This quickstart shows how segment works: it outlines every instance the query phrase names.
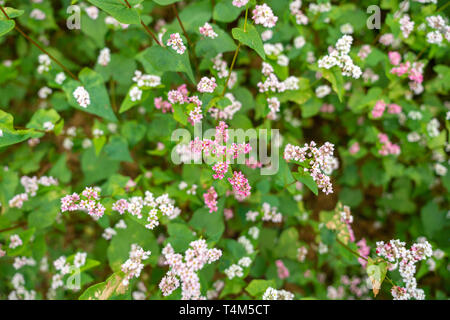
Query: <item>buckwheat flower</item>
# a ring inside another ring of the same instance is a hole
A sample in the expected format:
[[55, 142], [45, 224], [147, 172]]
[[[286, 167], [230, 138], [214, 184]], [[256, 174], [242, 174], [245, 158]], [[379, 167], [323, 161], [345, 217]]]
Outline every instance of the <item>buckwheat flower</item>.
[[233, 177], [232, 178], [228, 178], [228, 180], [232, 186], [236, 196], [238, 200], [242, 200], [250, 196], [251, 192], [251, 187], [248, 182], [248, 181], [245, 177], [241, 172], [234, 171], [233, 173]]
[[122, 218], [114, 227], [114, 228], [121, 229], [126, 229], [127, 227], [127, 226], [124, 220]]
[[42, 10], [38, 9], [33, 9], [30, 14], [30, 18], [32, 18], [36, 20], [44, 20], [46, 17], [46, 15]]
[[329, 2], [325, 3], [317, 3], [319, 4], [311, 3], [309, 5], [309, 11], [313, 13], [320, 13], [329, 12], [331, 9], [331, 3]]
[[85, 10], [87, 14], [91, 19], [96, 20], [98, 17], [99, 11], [97, 7], [93, 6], [90, 6], [85, 9]]
[[12, 208], [22, 208], [24, 202], [28, 200], [28, 194], [26, 193], [22, 193], [13, 197], [13, 198], [9, 200], [9, 207]]
[[331, 93], [331, 88], [327, 85], [324, 85], [317, 87], [315, 91], [316, 95], [318, 98], [322, 98], [326, 96]]
[[57, 74], [55, 78], [55, 82], [60, 85], [66, 80], [66, 76], [64, 72], [61, 72]]
[[121, 266], [121, 270], [125, 273], [125, 277], [122, 282], [123, 286], [128, 286], [130, 279], [134, 277], [137, 278], [141, 275], [140, 274], [144, 267], [142, 260], [147, 260], [151, 253], [150, 251], [146, 251], [137, 244], [131, 244], [131, 250], [129, 254], [129, 259]]
[[271, 39], [273, 36], [273, 31], [271, 30], [266, 30], [261, 33], [261, 38], [263, 41], [267, 41]]
[[438, 31], [434, 31], [427, 33], [426, 38], [427, 36], [427, 42], [433, 44], [441, 44], [443, 40], [442, 34]]
[[239, 8], [245, 6], [248, 2], [250, 0], [233, 0], [232, 3], [232, 5]]
[[397, 114], [401, 113], [402, 109], [401, 106], [400, 106], [396, 104], [389, 104], [388, 107], [388, 113], [393, 114]]
[[77, 268], [81, 268], [86, 263], [87, 253], [85, 252], [77, 252], [75, 256], [73, 262], [74, 266]]
[[213, 176], [214, 179], [219, 179], [219, 180], [223, 179], [225, 174], [228, 170], [229, 163], [227, 162], [217, 162], [212, 168], [215, 173]]
[[9, 239], [10, 241], [9, 248], [13, 249], [15, 248], [23, 245], [23, 243], [19, 235], [15, 234], [13, 235], [11, 235]]
[[318, 249], [318, 253], [320, 254], [324, 254], [328, 252], [328, 246], [325, 244], [321, 242], [319, 242]]
[[304, 262], [307, 254], [308, 250], [305, 246], [302, 246], [297, 249], [297, 260], [300, 262]]
[[378, 118], [382, 117], [383, 114], [385, 110], [386, 106], [386, 105], [383, 100], [378, 100], [380, 101], [377, 101], [373, 109], [372, 110], [372, 114], [373, 118]]
[[207, 77], [202, 77], [200, 81], [197, 85], [197, 89], [199, 92], [206, 93], [212, 93], [217, 86], [216, 81], [214, 77], [209, 78]]
[[44, 99], [46, 99], [52, 92], [53, 91], [49, 88], [45, 86], [41, 88], [38, 92], [38, 94], [39, 98]]
[[110, 49], [108, 48], [103, 48], [100, 52], [97, 61], [97, 63], [105, 67], [106, 66], [108, 65], [111, 59], [110, 53]]
[[394, 40], [394, 36], [392, 35], [394, 34], [388, 33], [383, 35], [379, 38], [379, 42], [384, 45], [387, 46], [393, 44]]
[[163, 294], [163, 296], [167, 296], [169, 295], [180, 286], [180, 282], [173, 272], [168, 272], [161, 280], [160, 284], [159, 282], [159, 287]]
[[262, 64], [262, 74], [267, 77], [268, 76], [274, 72], [274, 71], [273, 67], [268, 63], [264, 62]]
[[199, 123], [200, 123], [202, 118], [203, 118], [202, 110], [201, 106], [196, 106], [189, 114], [189, 118], [192, 123], [192, 124]]
[[434, 169], [437, 175], [444, 176], [446, 176], [448, 169], [446, 167], [439, 163], [437, 163], [434, 165]]
[[109, 228], [106, 228], [102, 234], [102, 237], [107, 240], [111, 240], [113, 236], [115, 236], [117, 234], [116, 230], [113, 229], [113, 228], [107, 227]]
[[306, 43], [305, 38], [303, 36], [299, 36], [294, 39], [294, 47], [297, 49], [301, 49]]
[[113, 204], [112, 209], [113, 210], [119, 212], [121, 215], [125, 213], [125, 212], [128, 208], [128, 203], [126, 199], [120, 199]]
[[364, 60], [365, 59], [366, 59], [371, 52], [371, 48], [370, 45], [363, 45], [358, 53], [358, 57], [359, 57]]
[[78, 86], [73, 93], [74, 98], [78, 101], [77, 102], [81, 107], [86, 108], [90, 105], [90, 97], [88, 91], [82, 86]]
[[414, 22], [410, 19], [409, 15], [405, 15], [399, 20], [400, 26], [400, 28], [404, 37], [404, 38], [408, 38], [410, 33], [413, 31], [414, 27]]
[[289, 62], [289, 58], [286, 55], [282, 54], [277, 57], [277, 64], [281, 66], [288, 66]]
[[359, 152], [360, 148], [359, 144], [360, 143], [356, 142], [354, 143], [353, 143], [349, 149], [350, 154], [355, 154]]
[[276, 260], [275, 262], [277, 269], [277, 271], [279, 279], [284, 279], [288, 278], [290, 274], [288, 269], [286, 267], [282, 261], [283, 260]]
[[48, 121], [47, 121], [43, 123], [43, 127], [46, 132], [52, 131], [54, 128], [54, 124], [52, 122]]
[[172, 49], [176, 51], [178, 54], [182, 54], [185, 52], [186, 48], [183, 43], [183, 42], [179, 33], [173, 33], [172, 35], [171, 33], [169, 40], [167, 41], [167, 45], [172, 47]]
[[129, 93], [130, 99], [132, 101], [137, 101], [141, 100], [143, 91], [138, 88], [136, 86], [132, 88]]
[[218, 210], [217, 205], [217, 193], [214, 188], [214, 187], [211, 186], [206, 193], [203, 194], [205, 204], [209, 209], [209, 211], [210, 213], [215, 212]]
[[295, 295], [290, 292], [285, 290], [277, 290], [271, 287], [268, 287], [262, 297], [262, 300], [293, 300], [294, 296]]
[[211, 25], [206, 22], [205, 23], [202, 27], [199, 27], [199, 32], [206, 37], [213, 39], [217, 37], [218, 35], [213, 29]]
[[231, 266], [224, 270], [224, 272], [230, 280], [236, 277], [243, 277], [243, 271], [242, 267], [236, 264], [232, 264]]
[[284, 49], [282, 44], [280, 43], [273, 44], [267, 43], [266, 42], [263, 46], [264, 52], [268, 55], [272, 55], [276, 56], [282, 53], [283, 49]]
[[280, 102], [277, 97], [273, 97], [271, 98], [267, 98], [268, 106], [271, 112], [271, 113], [275, 114], [279, 112], [280, 110]]
[[259, 212], [255, 211], [248, 211], [246, 214], [246, 220], [249, 221], [254, 221], [252, 222], [256, 221], [256, 219], [259, 214]]
[[439, 134], [439, 129], [440, 125], [439, 121], [435, 118], [434, 118], [430, 120], [430, 121], [427, 125], [427, 131], [429, 136], [432, 137], [437, 137]]
[[413, 120], [421, 120], [422, 118], [422, 113], [419, 111], [411, 111], [408, 113], [408, 117]]
[[420, 140], [421, 138], [421, 136], [416, 132], [410, 132], [407, 136], [407, 140], [410, 142], [416, 142]]
[[341, 33], [346, 34], [352, 34], [354, 31], [353, 26], [349, 23], [345, 23], [347, 24], [342, 25], [340, 28]]
[[259, 228], [254, 226], [255, 227], [251, 227], [248, 231], [249, 235], [254, 239], [255, 239], [255, 240], [259, 238], [259, 234], [260, 232]]
[[278, 19], [273, 13], [272, 9], [266, 4], [265, 3], [261, 5], [256, 5], [254, 10], [252, 12], [253, 15], [252, 18], [254, 20], [255, 24], [260, 24], [268, 28], [273, 28], [275, 25]]
[[395, 52], [390, 51], [388, 54], [389, 59], [391, 64], [397, 66], [401, 61], [401, 56], [398, 52], [394, 51]]

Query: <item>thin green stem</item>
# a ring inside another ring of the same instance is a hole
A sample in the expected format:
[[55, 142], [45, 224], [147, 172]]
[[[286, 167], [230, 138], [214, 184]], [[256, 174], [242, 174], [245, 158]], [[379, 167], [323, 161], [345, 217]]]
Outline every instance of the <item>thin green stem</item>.
[[[142, 25], [145, 30], [160, 47], [161, 45], [161, 44], [155, 35], [142, 20], [140, 20], [140, 24]], [[131, 9], [132, 8], [128, 1], [129, 0], [124, 0], [125, 3], [127, 7]]]
[[[23, 36], [34, 45], [41, 51], [44, 53], [52, 60], [57, 64], [74, 79], [78, 81], [79, 81], [78, 77], [75, 75], [66, 67], [58, 60], [52, 55], [48, 52], [38, 43], [31, 38], [23, 31], [18, 27], [17, 22], [15, 25], [15, 29]], [[0, 9], [4, 15], [8, 20], [12, 20], [11, 19], [6, 12], [3, 7], [3, 6], [0, 5]]]

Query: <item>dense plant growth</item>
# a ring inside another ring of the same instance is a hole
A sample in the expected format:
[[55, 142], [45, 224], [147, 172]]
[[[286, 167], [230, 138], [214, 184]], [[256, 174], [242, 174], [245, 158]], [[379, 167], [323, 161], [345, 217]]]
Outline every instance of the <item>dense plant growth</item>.
[[387, 1], [213, 0], [184, 1], [172, 0], [0, 0], [0, 299], [432, 299], [448, 299], [448, 280], [450, 175], [449, 170], [450, 70], [448, 64], [450, 33], [448, 1], [426, 0]]

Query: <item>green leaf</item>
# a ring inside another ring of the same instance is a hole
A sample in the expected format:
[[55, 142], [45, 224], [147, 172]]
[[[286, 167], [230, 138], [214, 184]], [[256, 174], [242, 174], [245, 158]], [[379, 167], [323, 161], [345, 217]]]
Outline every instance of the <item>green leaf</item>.
[[105, 146], [104, 150], [110, 159], [114, 160], [130, 162], [134, 162], [129, 151], [128, 146], [127, 140], [123, 137], [119, 136], [113, 136], [112, 138], [111, 136], [109, 143]]
[[[318, 194], [318, 188], [316, 183], [310, 175], [308, 174], [297, 172], [292, 173], [292, 174], [295, 179], [300, 182], [307, 186], [317, 197]], [[300, 168], [299, 166], [299, 170], [302, 170], [301, 166]]]
[[168, 5], [181, 1], [182, 0], [152, 0], [156, 3], [163, 6]]
[[218, 241], [222, 235], [225, 229], [224, 221], [222, 212], [219, 210], [216, 212], [209, 213], [209, 210], [205, 208], [197, 209], [188, 224], [200, 232], [204, 230], [208, 238], [213, 241]]
[[334, 90], [337, 94], [340, 102], [341, 101], [342, 102], [344, 94], [344, 82], [343, 77], [340, 70], [338, 68], [334, 68], [332, 69], [321, 69], [322, 76], [331, 83], [333, 91]]
[[31, 119], [26, 126], [28, 128], [36, 129], [40, 130], [44, 130], [44, 126], [43, 126], [45, 122], [50, 122], [54, 124], [59, 121], [61, 117], [60, 116], [55, 110], [51, 109], [38, 109], [33, 115]]
[[113, 274], [105, 281], [94, 285], [88, 288], [80, 295], [79, 300], [114, 300], [131, 299], [131, 286], [127, 287], [123, 286], [122, 282], [124, 275], [122, 271]]
[[385, 278], [387, 271], [387, 262], [381, 261], [375, 261], [369, 258], [368, 261], [367, 268], [366, 266], [366, 271], [372, 283], [372, 289], [375, 297], [377, 295]]
[[250, 283], [245, 289], [250, 295], [254, 297], [258, 297], [262, 295], [269, 287], [275, 288], [276, 284], [274, 280], [269, 280], [255, 279], [250, 282]]
[[231, 22], [237, 19], [240, 14], [244, 9], [245, 11], [245, 6], [239, 8], [233, 5], [231, 0], [222, 0], [215, 5], [213, 13], [213, 19], [220, 22]]
[[247, 25], [245, 32], [243, 28], [233, 28], [232, 31], [233, 38], [237, 40], [243, 44], [248, 46], [257, 52], [258, 55], [265, 61], [265, 54], [262, 40], [259, 33], [253, 25]]
[[11, 114], [7, 113], [0, 109], [0, 128], [1, 132], [0, 137], [0, 147], [2, 147], [18, 143], [33, 137], [39, 137], [44, 134], [37, 132], [32, 129], [20, 130], [15, 130], [13, 123], [13, 117]]
[[438, 205], [434, 202], [430, 200], [421, 210], [421, 220], [423, 224], [424, 229], [427, 236], [432, 237], [438, 232], [444, 228], [445, 224], [445, 213], [439, 209]]
[[13, 20], [0, 20], [0, 37], [4, 35], [13, 29], [14, 29], [15, 25], [15, 21]]
[[169, 48], [163, 48], [159, 46], [152, 46], [141, 53], [146, 61], [150, 63], [155, 70], [163, 72], [167, 71], [180, 72], [185, 72], [191, 81], [195, 84], [195, 78], [193, 73], [191, 67], [189, 59], [187, 52], [181, 55], [175, 52]]
[[87, 0], [91, 3], [109, 14], [113, 17], [120, 22], [124, 24], [140, 24], [140, 17], [137, 9], [133, 8], [128, 8], [123, 1], [113, 0]]
[[[63, 87], [70, 105], [75, 108], [101, 117], [113, 122], [117, 122], [117, 119], [111, 107], [109, 96], [104, 83], [104, 80], [101, 75], [88, 68], [84, 68], [80, 73], [79, 76], [81, 83], [73, 80], [70, 80], [65, 83]], [[81, 107], [76, 100], [73, 95], [74, 90], [82, 84], [89, 94], [91, 103], [85, 108]]]
[[177, 103], [172, 105], [174, 111], [173, 114], [174, 119], [180, 123], [185, 126], [187, 125], [188, 117], [186, 113], [185, 112], [183, 105]]
[[167, 227], [169, 238], [167, 239], [167, 243], [170, 243], [176, 252], [184, 252], [189, 246], [190, 242], [196, 239], [193, 232], [187, 225], [179, 223], [169, 223]]
[[125, 229], [118, 229], [116, 234], [112, 239], [107, 251], [108, 260], [112, 270], [116, 271], [120, 271], [121, 264], [122, 264], [128, 259], [132, 244], [137, 244], [145, 250], [150, 250], [151, 254], [148, 259], [143, 261], [144, 264], [150, 263], [151, 265], [155, 265], [157, 263], [159, 254], [159, 248], [155, 237], [152, 231], [131, 220], [127, 219], [125, 221], [127, 228]]

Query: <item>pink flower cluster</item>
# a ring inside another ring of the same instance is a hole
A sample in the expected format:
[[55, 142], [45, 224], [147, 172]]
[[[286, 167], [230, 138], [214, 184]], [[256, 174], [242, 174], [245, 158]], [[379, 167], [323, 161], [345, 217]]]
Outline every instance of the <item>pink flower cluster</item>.
[[423, 65], [420, 63], [413, 63], [413, 66], [408, 60], [404, 63], [400, 63], [402, 58], [398, 52], [389, 52], [388, 54], [391, 65], [397, 66], [391, 69], [391, 73], [400, 76], [407, 74], [409, 79], [417, 84], [421, 84], [423, 81]]
[[225, 174], [228, 170], [229, 164], [230, 163], [226, 161], [224, 162], [219, 162], [215, 164], [212, 168], [215, 172], [215, 173], [213, 176], [214, 179], [223, 179]]
[[167, 41], [167, 45], [172, 47], [172, 49], [176, 51], [178, 54], [182, 54], [185, 52], [186, 48], [183, 43], [183, 42], [179, 33], [173, 33], [172, 35], [171, 33], [169, 40]]
[[213, 39], [217, 37], [218, 35], [213, 29], [211, 25], [206, 22], [205, 23], [202, 27], [199, 27], [199, 32], [206, 37]]
[[251, 192], [251, 187], [248, 182], [248, 181], [245, 177], [241, 172], [234, 171], [233, 174], [232, 178], [228, 178], [228, 180], [232, 186], [234, 191], [235, 196], [237, 200], [241, 201], [250, 196]]
[[352, 144], [349, 149], [349, 153], [353, 155], [354, 154], [358, 153], [360, 149], [360, 146], [358, 142], [356, 142]]
[[105, 208], [100, 202], [99, 188], [86, 187], [81, 195], [74, 193], [61, 198], [61, 212], [72, 211], [77, 211], [75, 210], [86, 211], [90, 215], [96, 218], [99, 218], [103, 216]]
[[129, 259], [125, 263], [121, 265], [121, 270], [125, 273], [125, 277], [122, 281], [123, 286], [128, 286], [129, 280], [134, 277], [139, 278], [140, 274], [144, 267], [142, 260], [146, 260], [151, 255], [151, 251], [144, 251], [143, 248], [136, 244], [131, 244], [131, 250], [129, 253]]
[[379, 141], [382, 145], [380, 151], [379, 149], [379, 154], [380, 154], [384, 156], [389, 155], [389, 154], [396, 155], [400, 154], [400, 146], [396, 144], [391, 143], [387, 135], [383, 133], [379, 133], [378, 136]]
[[183, 300], [196, 300], [205, 299], [205, 297], [201, 296], [199, 279], [197, 272], [203, 268], [205, 264], [210, 264], [218, 260], [222, 255], [222, 251], [218, 249], [208, 249], [205, 239], [200, 239], [190, 243], [191, 248], [187, 249], [184, 255], [176, 253], [170, 243], [162, 250], [162, 254], [165, 260], [165, 264], [169, 265], [170, 269], [162, 279], [159, 286], [164, 296], [168, 296], [169, 295], [180, 286], [180, 281], [181, 279], [182, 297]]
[[388, 110], [388, 113], [393, 114], [397, 114], [401, 113], [402, 109], [401, 106], [400, 106], [396, 104], [392, 104], [386, 105], [386, 103], [382, 100], [378, 100], [380, 101], [377, 101], [373, 109], [372, 110], [372, 114], [373, 118], [378, 118], [382, 117], [387, 105]]
[[232, 5], [239, 8], [246, 5], [247, 4], [249, 0], [233, 0], [232, 3]]
[[284, 158], [287, 162], [293, 160], [299, 162], [309, 161], [309, 168], [304, 168], [304, 171], [309, 173], [320, 189], [327, 194], [333, 193], [330, 177], [326, 173], [331, 173], [333, 168], [332, 167], [333, 159], [334, 145], [328, 142], [319, 148], [316, 147], [316, 144], [313, 140], [309, 145], [305, 144], [303, 147], [291, 145], [291, 144], [286, 145], [284, 152]]
[[214, 187], [211, 186], [206, 193], [203, 194], [205, 204], [209, 209], [209, 211], [210, 213], [215, 212], [218, 210], [217, 205], [217, 193], [214, 188]]
[[390, 270], [398, 269], [403, 281], [405, 284], [405, 288], [397, 286], [393, 286], [391, 292], [395, 300], [405, 300], [413, 298], [417, 300], [421, 300], [425, 299], [425, 295], [422, 289], [417, 289], [417, 281], [414, 276], [416, 269], [415, 265], [418, 261], [425, 260], [433, 255], [432, 246], [424, 239], [420, 239], [418, 243], [413, 244], [409, 250], [405, 248], [405, 243], [398, 240], [390, 240], [387, 244], [382, 241], [376, 243], [377, 246], [376, 251], [377, 255], [385, 259], [392, 264]]
[[[358, 252], [361, 256], [366, 258], [369, 256], [370, 252], [370, 247], [368, 246], [365, 238], [362, 238], [361, 240], [356, 243], [356, 244], [358, 247]], [[367, 263], [367, 261], [361, 258], [358, 258], [358, 262], [360, 263], [362, 267], [365, 267]]]
[[282, 260], [276, 260], [275, 262], [277, 269], [277, 271], [279, 279], [284, 279], [288, 278], [290, 274], [289, 271], [284, 264]]

